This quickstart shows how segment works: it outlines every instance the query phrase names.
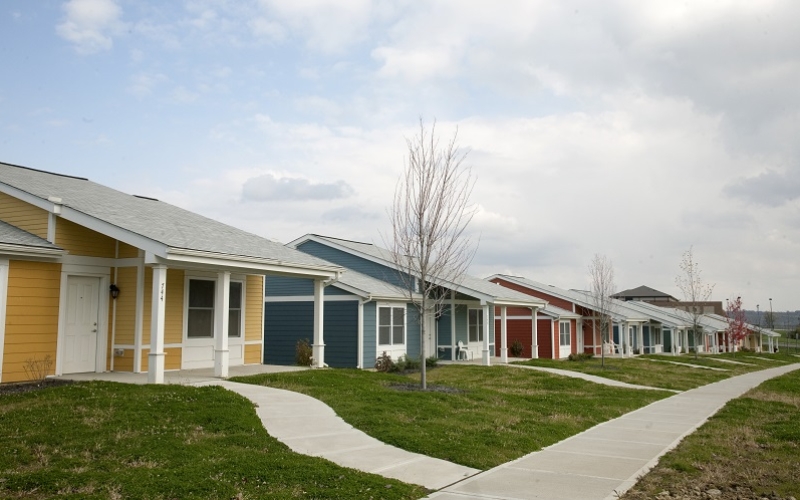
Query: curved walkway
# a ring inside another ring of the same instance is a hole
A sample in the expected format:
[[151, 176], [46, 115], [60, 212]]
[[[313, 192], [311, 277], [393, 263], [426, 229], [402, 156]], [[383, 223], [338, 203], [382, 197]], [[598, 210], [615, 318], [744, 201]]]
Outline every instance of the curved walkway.
[[575, 371], [560, 369], [545, 367], [526, 365], [514, 364], [502, 365], [517, 368], [528, 369], [546, 372], [553, 374], [575, 378], [579, 378], [585, 380], [604, 385], [625, 388], [647, 390], [657, 390], [678, 393], [682, 391], [632, 384], [631, 384], [602, 377]]
[[730, 400], [738, 397], [766, 380], [799, 369], [800, 364], [792, 364], [741, 375], [684, 392], [641, 408], [616, 419], [603, 423], [542, 450], [476, 475], [428, 497], [440, 500], [534, 499], [567, 500], [613, 500], [633, 486], [639, 478], [657, 464], [659, 457], [676, 446], [686, 436], [693, 432]]
[[255, 385], [218, 380], [200, 382], [192, 385], [218, 385], [244, 396], [256, 404], [256, 411], [270, 435], [289, 446], [293, 451], [307, 455], [322, 457], [340, 465], [400, 480], [407, 483], [417, 484], [433, 490], [438, 490], [480, 472], [479, 470], [403, 450], [383, 443], [346, 423], [328, 406], [317, 399], [295, 392]]

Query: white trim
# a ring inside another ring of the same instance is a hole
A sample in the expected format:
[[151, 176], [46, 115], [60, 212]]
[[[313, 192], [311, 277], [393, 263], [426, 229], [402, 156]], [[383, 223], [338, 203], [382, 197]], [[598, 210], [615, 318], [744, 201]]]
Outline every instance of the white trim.
[[3, 380], [3, 376], [2, 370], [4, 357], [5, 333], [6, 319], [9, 266], [10, 264], [8, 259], [0, 259], [0, 384]]
[[[112, 310], [111, 312], [110, 337], [111, 351], [108, 362], [109, 371], [114, 371], [115, 367], [115, 357], [113, 351], [116, 340], [117, 306], [117, 300], [110, 298], [111, 303], [110, 305]], [[115, 284], [118, 282], [118, 271], [119, 267], [114, 266], [113, 277], [112, 283]], [[119, 241], [115, 241], [115, 259], [119, 257]], [[110, 295], [110, 290], [108, 292]]]
[[[266, 276], [260, 274], [262, 283], [261, 292], [261, 316], [260, 339], [260, 343], [261, 345], [259, 363], [257, 364], [264, 364], [265, 334], [265, 313], [264, 300], [266, 296]], [[245, 345], [248, 345], [248, 341], [245, 341]]]
[[167, 278], [168, 268], [164, 266], [153, 266], [153, 271], [151, 302], [150, 349], [148, 356], [148, 382], [152, 384], [164, 384], [165, 354], [164, 350], [165, 326], [167, 286]]
[[[145, 268], [142, 259], [137, 266], [136, 285], [136, 296], [134, 326], [134, 362], [133, 373], [141, 373], [142, 360], [143, 340], [144, 310], [144, 296]], [[142, 252], [140, 249], [139, 253], [140, 257]]]
[[141, 258], [122, 258], [124, 259], [110, 258], [94, 257], [70, 255], [64, 255], [61, 262], [66, 265], [90, 266], [109, 267], [134, 267], [140, 264], [142, 260]]
[[364, 367], [363, 363], [364, 359], [364, 326], [363, 324], [364, 320], [364, 304], [367, 302], [359, 299], [357, 309], [357, 358], [357, 369], [363, 369]]
[[[310, 295], [308, 296], [282, 296], [274, 297], [276, 296], [265, 297], [264, 302], [314, 302], [314, 296]], [[345, 301], [359, 301], [359, 296], [324, 295], [324, 302]], [[406, 303], [406, 300], [398, 300], [397, 303]]]
[[0, 243], [0, 253], [11, 256], [32, 257], [46, 259], [56, 259], [65, 254], [65, 250], [51, 248], [5, 243]]
[[57, 216], [53, 213], [48, 213], [48, 221], [47, 240], [51, 243], [55, 243], [56, 227]]

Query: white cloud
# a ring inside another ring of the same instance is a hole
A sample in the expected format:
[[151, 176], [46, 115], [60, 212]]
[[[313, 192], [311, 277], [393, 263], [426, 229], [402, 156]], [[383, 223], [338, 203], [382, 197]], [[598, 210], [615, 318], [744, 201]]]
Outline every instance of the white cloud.
[[261, 201], [280, 201], [297, 202], [313, 200], [329, 200], [351, 197], [354, 193], [354, 189], [343, 180], [328, 183], [314, 182], [300, 178], [283, 177], [270, 173], [249, 179], [244, 183], [242, 192], [244, 200]]
[[72, 44], [77, 52], [81, 54], [90, 54], [111, 49], [113, 45], [112, 36], [119, 33], [123, 26], [121, 21], [122, 9], [112, 0], [71, 0], [62, 5], [66, 15], [64, 21], [56, 27], [57, 34]]
[[163, 73], [150, 73], [144, 72], [133, 75], [130, 80], [130, 83], [127, 88], [128, 92], [140, 98], [150, 95], [156, 87], [170, 80]]

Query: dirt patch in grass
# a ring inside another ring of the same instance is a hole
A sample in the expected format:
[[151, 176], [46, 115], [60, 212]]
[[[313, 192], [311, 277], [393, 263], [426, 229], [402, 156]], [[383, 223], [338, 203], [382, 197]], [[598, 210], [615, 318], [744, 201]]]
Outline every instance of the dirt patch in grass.
[[405, 383], [403, 384], [389, 384], [388, 387], [399, 391], [426, 392], [432, 392], [450, 394], [462, 394], [468, 392], [465, 390], [453, 387], [438, 385], [428, 385], [426, 389], [423, 390], [419, 384], [409, 383]]
[[38, 382], [30, 382], [16, 383], [0, 384], [0, 396], [25, 393], [53, 387], [57, 387], [71, 384], [75, 381], [60, 379], [45, 379], [44, 381]]

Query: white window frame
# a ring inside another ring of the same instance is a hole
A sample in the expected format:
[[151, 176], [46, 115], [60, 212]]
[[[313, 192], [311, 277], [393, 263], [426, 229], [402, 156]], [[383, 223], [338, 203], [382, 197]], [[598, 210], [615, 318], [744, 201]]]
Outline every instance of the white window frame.
[[[405, 346], [407, 335], [407, 309], [405, 305], [379, 304], [376, 310], [376, 323], [377, 345], [380, 347], [390, 347]], [[382, 326], [387, 326], [385, 325], [381, 325], [381, 309], [389, 309], [390, 313], [389, 316], [390, 322], [389, 326], [390, 330], [390, 334], [389, 343], [382, 343], [380, 330]], [[394, 324], [395, 317], [394, 312], [395, 308], [401, 310], [403, 315], [403, 342], [395, 342], [394, 335], [394, 329], [397, 325]]]
[[[468, 316], [467, 320], [468, 326], [468, 342], [475, 342], [479, 343], [483, 342], [483, 333], [484, 327], [483, 308], [468, 308]], [[473, 311], [477, 311], [477, 317], [476, 315], [478, 321], [476, 325], [477, 329], [477, 340], [472, 340], [472, 331], [471, 314], [469, 314]]]
[[[215, 323], [214, 312], [216, 296], [216, 290], [217, 282], [216, 278], [201, 276], [186, 276], [185, 287], [184, 325], [184, 339], [188, 341], [200, 341], [214, 338], [214, 327]], [[212, 282], [214, 285], [212, 296], [211, 317], [211, 335], [207, 336], [189, 336], [189, 322], [191, 281], [205, 281]]]
[[[559, 347], [571, 347], [571, 321], [568, 320], [564, 321], [559, 321]], [[566, 324], [566, 332], [564, 327]], [[566, 334], [566, 342], [564, 341]]]

